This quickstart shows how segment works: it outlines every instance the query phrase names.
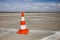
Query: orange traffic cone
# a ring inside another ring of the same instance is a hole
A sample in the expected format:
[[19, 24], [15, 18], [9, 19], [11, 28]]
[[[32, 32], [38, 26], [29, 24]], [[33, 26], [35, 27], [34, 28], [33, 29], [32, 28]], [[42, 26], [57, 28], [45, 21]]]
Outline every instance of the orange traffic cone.
[[18, 30], [17, 34], [28, 34], [28, 30], [29, 31], [26, 27], [26, 22], [24, 16], [24, 12], [22, 12], [21, 17], [20, 25], [20, 29]]

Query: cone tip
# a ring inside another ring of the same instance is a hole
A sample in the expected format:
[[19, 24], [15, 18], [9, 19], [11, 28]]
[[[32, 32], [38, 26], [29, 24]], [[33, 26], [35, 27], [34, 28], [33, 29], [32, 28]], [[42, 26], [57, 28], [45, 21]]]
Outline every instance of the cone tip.
[[24, 12], [22, 12], [21, 16], [24, 17]]

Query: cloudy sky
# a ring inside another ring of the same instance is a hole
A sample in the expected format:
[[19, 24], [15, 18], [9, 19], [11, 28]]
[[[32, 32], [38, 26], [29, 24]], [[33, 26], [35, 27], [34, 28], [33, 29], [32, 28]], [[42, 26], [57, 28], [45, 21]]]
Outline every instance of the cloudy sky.
[[21, 11], [30, 12], [60, 12], [60, 0], [0, 0], [0, 12], [23, 12]]

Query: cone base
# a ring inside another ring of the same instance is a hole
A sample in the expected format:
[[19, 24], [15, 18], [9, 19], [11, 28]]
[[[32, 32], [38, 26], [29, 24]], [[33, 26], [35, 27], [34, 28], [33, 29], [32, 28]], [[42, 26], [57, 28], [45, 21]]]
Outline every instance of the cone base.
[[28, 31], [30, 30], [26, 29], [19, 29], [17, 33], [18, 34], [28, 34]]

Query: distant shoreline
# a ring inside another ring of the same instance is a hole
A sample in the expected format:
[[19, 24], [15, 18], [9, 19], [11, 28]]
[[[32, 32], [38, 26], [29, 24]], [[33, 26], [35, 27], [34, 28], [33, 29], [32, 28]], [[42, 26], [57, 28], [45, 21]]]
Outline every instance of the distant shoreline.
[[[24, 12], [27, 13], [60, 13], [60, 12]], [[20, 12], [0, 12], [1, 13], [22, 13]]]

